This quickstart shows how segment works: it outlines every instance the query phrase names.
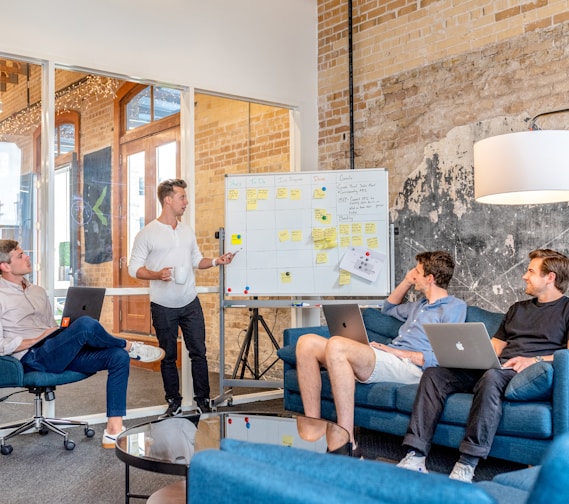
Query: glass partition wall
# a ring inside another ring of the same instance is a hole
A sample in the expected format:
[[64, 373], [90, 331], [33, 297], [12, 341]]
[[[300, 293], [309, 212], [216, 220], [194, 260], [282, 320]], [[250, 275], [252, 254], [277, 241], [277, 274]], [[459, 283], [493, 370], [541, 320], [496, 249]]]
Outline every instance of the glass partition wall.
[[[34, 268], [30, 280], [45, 287], [53, 298], [56, 317], [64, 302], [66, 289], [69, 285], [105, 286], [111, 294], [105, 302], [101, 322], [111, 333], [134, 339], [142, 337], [153, 338], [146, 283], [129, 277], [127, 270], [130, 250], [135, 234], [160, 212], [155, 188], [164, 178], [181, 177], [188, 181], [189, 206], [185, 218], [194, 227], [202, 253], [210, 258], [219, 254], [219, 243], [214, 234], [224, 222], [224, 174], [290, 171], [293, 157], [291, 150], [291, 110], [285, 107], [134, 81], [123, 78], [55, 67], [50, 63], [0, 57], [0, 238], [17, 240], [31, 257]], [[197, 280], [206, 318], [208, 357], [211, 371], [219, 371], [219, 325], [218, 272], [214, 269], [197, 272]], [[234, 310], [226, 319], [234, 334], [226, 334], [226, 362], [234, 362], [249, 315], [247, 310]], [[267, 310], [265, 316], [277, 335], [290, 324], [290, 310]], [[161, 383], [160, 372], [143, 369]], [[261, 340], [261, 363], [265, 346]], [[192, 146], [181, 144], [188, 137]], [[161, 393], [155, 403], [164, 403]], [[272, 345], [266, 345], [269, 353], [273, 351]]]

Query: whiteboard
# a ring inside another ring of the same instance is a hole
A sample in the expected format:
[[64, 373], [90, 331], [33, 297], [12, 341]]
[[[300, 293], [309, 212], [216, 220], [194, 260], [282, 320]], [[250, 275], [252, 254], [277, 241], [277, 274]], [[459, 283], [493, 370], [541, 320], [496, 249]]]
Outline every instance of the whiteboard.
[[224, 294], [228, 296], [315, 296], [384, 296], [389, 294], [390, 278], [388, 203], [388, 172], [384, 169], [362, 169], [358, 170], [345, 170], [244, 175], [227, 175], [225, 181], [225, 212], [224, 251], [237, 253], [230, 265], [225, 268]]

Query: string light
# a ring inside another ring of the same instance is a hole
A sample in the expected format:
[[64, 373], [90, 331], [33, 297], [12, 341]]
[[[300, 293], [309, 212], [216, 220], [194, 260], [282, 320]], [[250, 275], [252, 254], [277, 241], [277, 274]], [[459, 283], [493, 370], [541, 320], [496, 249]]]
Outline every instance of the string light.
[[[55, 105], [56, 113], [68, 112], [72, 110], [85, 113], [94, 101], [105, 99], [114, 99], [122, 81], [108, 77], [93, 75], [87, 75], [86, 77], [55, 93]], [[16, 113], [0, 122], [0, 138], [12, 135], [25, 135], [40, 125], [41, 117], [41, 102], [37, 102]]]

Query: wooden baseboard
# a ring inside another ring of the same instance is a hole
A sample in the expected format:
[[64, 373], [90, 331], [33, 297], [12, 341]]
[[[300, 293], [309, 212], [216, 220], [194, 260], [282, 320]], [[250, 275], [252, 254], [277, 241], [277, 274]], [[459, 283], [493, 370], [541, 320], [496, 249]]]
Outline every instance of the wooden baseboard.
[[[121, 334], [120, 337], [130, 341], [139, 341], [145, 344], [158, 347], [158, 341], [156, 337], [152, 336], [148, 336], [132, 334]], [[160, 362], [143, 363], [135, 360], [131, 360], [131, 366], [139, 367], [153, 371], [160, 371]], [[181, 367], [181, 354], [182, 348], [181, 341], [182, 340], [178, 339], [177, 346], [177, 368], [180, 369]]]

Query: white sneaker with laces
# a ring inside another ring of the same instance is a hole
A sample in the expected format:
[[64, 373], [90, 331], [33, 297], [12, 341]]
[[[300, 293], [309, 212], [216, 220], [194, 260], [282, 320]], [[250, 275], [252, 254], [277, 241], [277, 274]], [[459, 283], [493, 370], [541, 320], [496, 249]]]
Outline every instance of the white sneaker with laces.
[[424, 473], [428, 473], [425, 463], [426, 459], [426, 456], [416, 456], [415, 451], [409, 451], [406, 455], [396, 466], [399, 467], [418, 472]]
[[469, 465], [457, 462], [454, 466], [449, 478], [454, 480], [463, 481], [461, 482], [471, 483], [475, 472], [475, 468]]
[[[119, 435], [121, 433], [114, 434], [109, 434], [105, 428], [103, 435], [102, 442], [102, 447], [108, 449], [114, 448], [116, 443], [116, 439]], [[121, 432], [125, 432], [125, 428], [123, 425]]]
[[164, 350], [158, 347], [147, 345], [141, 342], [132, 342], [131, 348], [128, 352], [131, 359], [137, 360], [141, 362], [153, 362], [161, 360], [165, 354]]

